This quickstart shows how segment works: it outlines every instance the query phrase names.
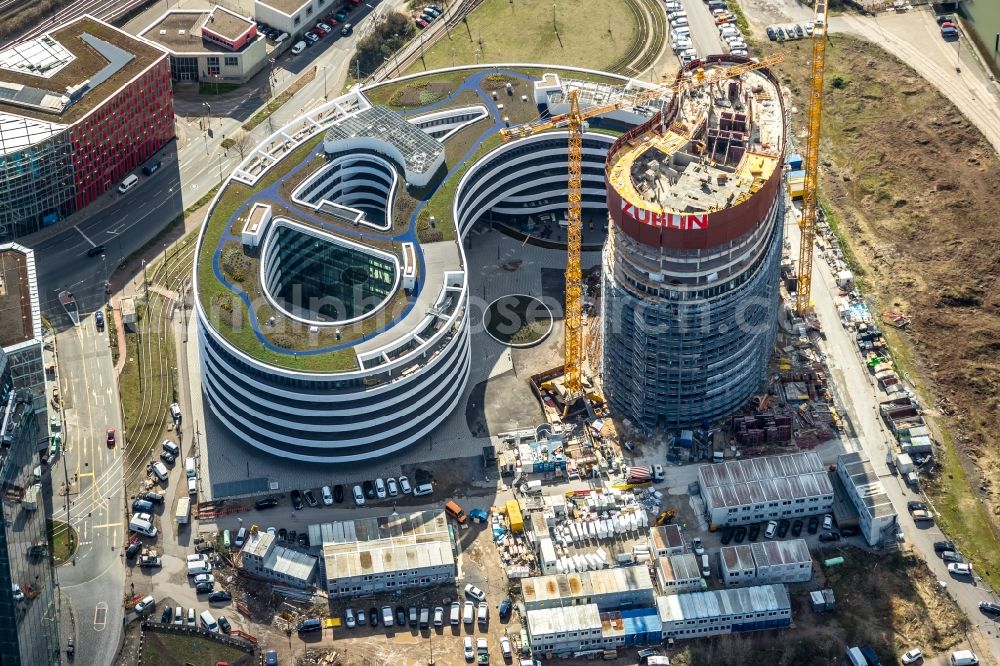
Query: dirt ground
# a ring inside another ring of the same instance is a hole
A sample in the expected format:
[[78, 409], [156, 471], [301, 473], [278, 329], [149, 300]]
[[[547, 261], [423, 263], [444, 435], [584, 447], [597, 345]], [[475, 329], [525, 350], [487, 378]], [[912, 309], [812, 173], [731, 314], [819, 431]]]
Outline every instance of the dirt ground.
[[[1000, 450], [996, 446], [995, 425], [1000, 415], [1000, 295], [996, 278], [1000, 273], [1000, 227], [996, 223], [996, 193], [1000, 187], [1000, 160], [981, 134], [953, 105], [904, 64], [868, 42], [834, 34], [828, 52], [820, 194], [832, 205], [858, 264], [864, 288], [878, 299], [878, 310], [904, 311], [913, 321], [909, 330], [899, 333], [901, 367], [930, 400], [926, 406], [937, 425], [952, 434], [966, 470], [995, 523], [1000, 511]], [[801, 145], [808, 47], [787, 47], [781, 75], [799, 103], [796, 136]]]
[[[945, 652], [959, 641], [968, 622], [948, 595], [938, 589], [933, 575], [919, 559], [900, 554], [889, 556], [869, 554], [848, 547], [842, 551], [846, 561], [843, 566], [828, 568], [816, 565], [820, 570], [809, 584], [789, 586], [793, 596], [793, 628], [785, 630], [691, 642], [671, 657], [673, 666], [749, 666], [840, 665], [848, 645], [868, 645], [873, 647], [883, 663], [898, 663], [898, 655], [911, 647], [920, 646], [928, 657]], [[807, 590], [833, 588], [837, 607], [836, 611], [820, 614], [812, 612]]]

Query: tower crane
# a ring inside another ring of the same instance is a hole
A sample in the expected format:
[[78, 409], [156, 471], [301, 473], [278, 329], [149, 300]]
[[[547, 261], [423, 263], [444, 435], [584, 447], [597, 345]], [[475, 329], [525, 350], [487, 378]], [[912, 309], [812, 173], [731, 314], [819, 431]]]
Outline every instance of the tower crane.
[[567, 395], [567, 405], [582, 394], [583, 337], [582, 318], [582, 286], [580, 260], [581, 238], [582, 133], [585, 120], [624, 108], [639, 106], [670, 93], [681, 95], [687, 90], [713, 84], [753, 71], [769, 67], [782, 61], [783, 54], [775, 54], [762, 59], [726, 67], [715, 68], [707, 72], [702, 68], [695, 69], [690, 76], [670, 86], [659, 86], [626, 93], [616, 101], [580, 109], [579, 89], [568, 90], [569, 112], [500, 130], [500, 136], [505, 141], [524, 138], [552, 129], [565, 126], [568, 130], [568, 215], [566, 285], [565, 290], [566, 296], [564, 320], [564, 385]]
[[823, 103], [825, 58], [828, 18], [828, 0], [816, 0], [816, 5], [812, 43], [812, 55], [809, 104], [807, 119], [807, 139], [805, 161], [805, 177], [803, 197], [803, 213], [801, 223], [799, 262], [796, 292], [796, 313], [804, 318], [811, 310], [811, 280], [816, 226], [818, 185], [818, 164], [820, 143], [821, 118]]

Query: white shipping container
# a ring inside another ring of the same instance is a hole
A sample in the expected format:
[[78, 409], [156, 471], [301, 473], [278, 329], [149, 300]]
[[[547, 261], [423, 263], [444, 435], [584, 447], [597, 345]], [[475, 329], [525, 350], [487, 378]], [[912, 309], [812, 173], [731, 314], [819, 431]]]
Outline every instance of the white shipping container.
[[587, 521], [587, 527], [588, 537], [591, 539], [595, 539], [597, 536], [597, 532], [596, 527], [593, 521]]

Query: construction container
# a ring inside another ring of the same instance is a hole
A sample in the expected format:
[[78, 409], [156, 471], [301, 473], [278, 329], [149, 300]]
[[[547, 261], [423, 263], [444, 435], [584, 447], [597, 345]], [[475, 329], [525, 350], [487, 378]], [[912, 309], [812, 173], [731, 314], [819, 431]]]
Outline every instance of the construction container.
[[802, 169], [804, 159], [801, 155], [797, 154], [791, 154], [786, 157], [785, 162], [789, 169], [794, 171]]
[[804, 194], [804, 179], [790, 180], [789, 178], [788, 183], [788, 188], [789, 196], [793, 198], [801, 198]]
[[911, 456], [905, 453], [896, 454], [895, 461], [896, 466], [900, 473], [907, 474], [913, 471], [914, 465]]
[[505, 505], [510, 525], [511, 532], [522, 533], [524, 530], [524, 526], [522, 514], [518, 502], [515, 500], [508, 500]]

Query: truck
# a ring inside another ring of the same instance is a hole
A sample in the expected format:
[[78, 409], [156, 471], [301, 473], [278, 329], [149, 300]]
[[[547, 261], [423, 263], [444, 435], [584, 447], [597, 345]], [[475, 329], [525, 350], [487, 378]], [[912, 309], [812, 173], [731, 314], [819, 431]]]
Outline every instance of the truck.
[[184, 496], [178, 499], [176, 514], [176, 520], [179, 525], [187, 524], [189, 522], [190, 512], [190, 506], [191, 502], [190, 497]]
[[901, 474], [908, 474], [914, 470], [914, 465], [910, 454], [900, 453], [895, 455], [895, 465]]
[[635, 484], [647, 483], [651, 481], [653, 477], [653, 473], [652, 468], [640, 466], [632, 466], [627, 469], [626, 475], [628, 483]]

